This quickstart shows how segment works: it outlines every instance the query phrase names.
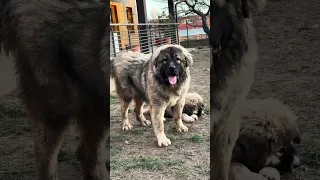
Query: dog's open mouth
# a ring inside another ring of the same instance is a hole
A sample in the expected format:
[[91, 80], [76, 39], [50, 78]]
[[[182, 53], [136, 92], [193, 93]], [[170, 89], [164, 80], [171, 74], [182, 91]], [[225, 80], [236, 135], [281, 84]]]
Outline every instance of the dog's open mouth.
[[176, 76], [168, 76], [168, 80], [171, 85], [175, 85], [177, 82], [178, 77]]

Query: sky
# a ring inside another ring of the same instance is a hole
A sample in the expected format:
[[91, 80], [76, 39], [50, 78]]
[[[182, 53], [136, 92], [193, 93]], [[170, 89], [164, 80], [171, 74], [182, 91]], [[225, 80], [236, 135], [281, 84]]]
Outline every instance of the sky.
[[167, 6], [168, 8], [167, 1], [165, 0], [163, 0], [163, 3], [159, 2], [159, 0], [146, 0], [146, 4], [147, 12], [148, 19], [151, 19], [158, 14], [161, 14], [164, 9], [167, 13], [168, 11]]
[[[154, 19], [158, 17], [158, 15], [162, 14], [163, 10], [168, 16], [168, 4], [167, 0], [146, 0], [146, 4], [147, 12], [148, 19]], [[178, 10], [182, 7], [186, 8], [187, 6], [183, 3], [178, 6]], [[205, 0], [204, 2], [208, 1], [209, 3], [209, 0]]]

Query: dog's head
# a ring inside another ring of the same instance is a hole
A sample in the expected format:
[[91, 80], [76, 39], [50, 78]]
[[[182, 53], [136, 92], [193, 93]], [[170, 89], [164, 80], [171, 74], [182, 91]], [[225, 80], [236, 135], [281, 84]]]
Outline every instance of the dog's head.
[[231, 45], [230, 44], [229, 41], [233, 36], [232, 34], [237, 34], [233, 37], [238, 37], [238, 41], [242, 41], [244, 39], [239, 39], [239, 37], [244, 37], [243, 35], [244, 33], [243, 22], [245, 18], [250, 18], [250, 14], [253, 9], [261, 9], [265, 6], [266, 2], [265, 0], [211, 0], [212, 8], [210, 12], [212, 18], [210, 20], [211, 25], [210, 32], [211, 36], [210, 37], [210, 43], [212, 51], [214, 58], [223, 58], [218, 55], [220, 51]]
[[188, 114], [190, 116], [194, 114], [196, 114], [199, 118], [203, 113], [204, 106], [203, 99], [198, 93], [187, 93], [185, 97], [185, 103], [184, 107], [183, 112], [184, 113]]
[[196, 115], [200, 117], [200, 115], [201, 117], [204, 112], [204, 105], [205, 104], [201, 103], [197, 105], [199, 106], [198, 107]]
[[243, 163], [252, 171], [257, 172], [267, 166], [275, 167], [282, 172], [290, 172], [295, 167], [300, 165], [299, 159], [294, 145], [300, 143], [301, 137], [297, 122], [297, 118], [288, 106], [287, 106], [280, 101], [272, 98], [261, 100], [247, 100], [245, 108], [243, 109], [239, 136], [234, 149], [234, 159]]
[[177, 45], [165, 45], [160, 47], [159, 47], [153, 55], [154, 65], [157, 80], [162, 84], [165, 84], [169, 86], [175, 86], [180, 84], [184, 82], [185, 80], [189, 75], [189, 66], [192, 65], [193, 59], [192, 61], [192, 56], [186, 49], [181, 46]]
[[268, 166], [273, 167], [279, 170], [281, 174], [292, 172], [294, 168], [296, 168], [300, 166], [300, 158], [297, 153], [294, 142], [291, 143], [286, 145], [285, 145], [281, 148], [275, 153], [270, 154], [267, 158], [265, 164], [265, 166]]

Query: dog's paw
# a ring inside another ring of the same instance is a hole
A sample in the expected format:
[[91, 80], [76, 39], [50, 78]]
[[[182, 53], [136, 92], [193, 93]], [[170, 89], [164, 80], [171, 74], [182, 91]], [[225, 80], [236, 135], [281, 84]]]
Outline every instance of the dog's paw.
[[132, 129], [134, 127], [127, 121], [126, 120], [123, 124], [123, 129], [124, 131]]
[[176, 127], [177, 132], [181, 133], [182, 132], [187, 132], [188, 130], [188, 128], [182, 124], [182, 125]]
[[266, 167], [264, 168], [259, 171], [259, 175], [260, 174], [265, 177], [269, 180], [280, 180], [280, 174], [278, 170], [272, 167]]
[[146, 126], [151, 125], [151, 121], [149, 120], [142, 120], [141, 123], [142, 126]]
[[158, 146], [161, 147], [166, 147], [170, 145], [171, 143], [170, 139], [169, 139], [164, 135], [166, 134], [160, 134], [162, 135], [157, 136]]
[[198, 120], [198, 116], [194, 114], [190, 116], [196, 121]]
[[182, 119], [185, 123], [192, 123], [196, 120], [191, 116], [186, 115], [188, 114], [183, 114]]

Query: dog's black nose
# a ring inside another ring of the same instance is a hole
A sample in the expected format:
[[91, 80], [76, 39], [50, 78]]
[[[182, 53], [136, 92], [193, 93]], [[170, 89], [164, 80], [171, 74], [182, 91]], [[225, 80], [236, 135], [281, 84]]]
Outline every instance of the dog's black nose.
[[176, 67], [175, 65], [171, 65], [170, 64], [169, 69], [173, 70], [177, 68]]

